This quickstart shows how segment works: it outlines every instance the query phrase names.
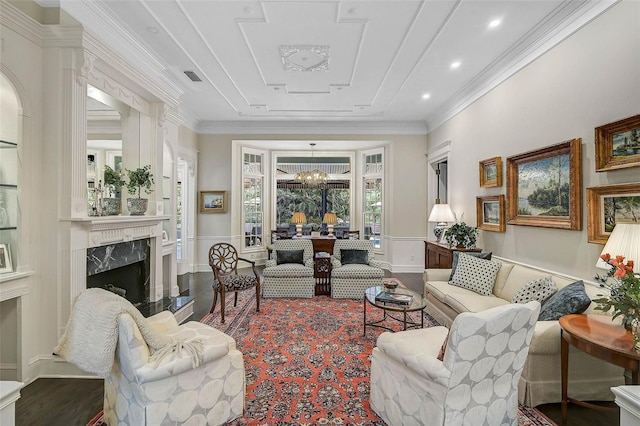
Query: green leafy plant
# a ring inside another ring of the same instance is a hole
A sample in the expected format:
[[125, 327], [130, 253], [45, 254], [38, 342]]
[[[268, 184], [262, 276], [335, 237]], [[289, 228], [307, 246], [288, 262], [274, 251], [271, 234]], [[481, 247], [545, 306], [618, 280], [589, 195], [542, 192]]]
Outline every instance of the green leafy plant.
[[475, 248], [477, 237], [477, 228], [466, 224], [465, 222], [457, 222], [448, 228], [445, 232], [444, 237], [446, 242], [452, 247], [463, 247], [468, 249]]
[[104, 168], [104, 182], [105, 188], [109, 191], [109, 195], [111, 195], [119, 190], [125, 184], [125, 180], [122, 171], [116, 171], [107, 164]]
[[126, 171], [128, 175], [129, 182], [127, 184], [127, 189], [130, 194], [137, 194], [139, 199], [141, 198], [141, 194], [143, 187], [146, 194], [153, 192], [152, 185], [154, 184], [154, 180], [153, 175], [150, 171], [152, 166], [147, 165], [146, 166], [132, 170], [127, 169]]
[[640, 275], [633, 272], [634, 263], [631, 259], [625, 264], [623, 256], [618, 256], [614, 259], [608, 254], [602, 254], [601, 259], [612, 266], [606, 276], [596, 275], [595, 279], [601, 287], [610, 290], [608, 295], [599, 294], [600, 298], [593, 300], [598, 306], [594, 309], [606, 312], [612, 310], [613, 318], [622, 316], [622, 324], [629, 329], [635, 321], [640, 319]]

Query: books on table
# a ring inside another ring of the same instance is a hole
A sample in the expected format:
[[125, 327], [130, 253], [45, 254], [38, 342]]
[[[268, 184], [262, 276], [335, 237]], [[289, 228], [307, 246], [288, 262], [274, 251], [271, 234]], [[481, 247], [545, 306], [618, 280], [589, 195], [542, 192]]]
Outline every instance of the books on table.
[[376, 295], [375, 300], [381, 302], [392, 303], [402, 305], [406, 305], [410, 304], [412, 300], [412, 296], [403, 294], [391, 293], [386, 291], [382, 291]]

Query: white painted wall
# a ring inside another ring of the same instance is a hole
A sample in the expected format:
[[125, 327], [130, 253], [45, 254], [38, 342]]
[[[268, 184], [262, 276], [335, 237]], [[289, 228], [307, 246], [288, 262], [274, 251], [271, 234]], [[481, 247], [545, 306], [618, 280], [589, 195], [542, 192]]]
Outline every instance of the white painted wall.
[[640, 3], [636, 1], [623, 1], [611, 9], [440, 127], [428, 133], [428, 141], [430, 148], [451, 139], [451, 154], [449, 158], [449, 201], [458, 216], [464, 212], [466, 223], [476, 223], [475, 204], [476, 196], [506, 194], [506, 178], [502, 188], [479, 188], [478, 161], [496, 156], [502, 156], [504, 165], [508, 157], [574, 138], [582, 138], [583, 212], [583, 231], [577, 231], [508, 225], [506, 233], [482, 232], [483, 248], [504, 257], [591, 280], [596, 271], [595, 264], [603, 246], [587, 242], [587, 212], [585, 187], [640, 181], [640, 167], [602, 173], [595, 173], [594, 128], [615, 121], [640, 113]]

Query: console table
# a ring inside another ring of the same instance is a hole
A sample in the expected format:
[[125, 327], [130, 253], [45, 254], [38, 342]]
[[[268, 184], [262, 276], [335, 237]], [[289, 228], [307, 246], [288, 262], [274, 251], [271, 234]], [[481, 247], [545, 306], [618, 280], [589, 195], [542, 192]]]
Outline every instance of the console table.
[[468, 252], [481, 252], [481, 248], [469, 249], [450, 247], [448, 245], [432, 241], [424, 241], [425, 245], [425, 269], [449, 269], [452, 267], [453, 251]]

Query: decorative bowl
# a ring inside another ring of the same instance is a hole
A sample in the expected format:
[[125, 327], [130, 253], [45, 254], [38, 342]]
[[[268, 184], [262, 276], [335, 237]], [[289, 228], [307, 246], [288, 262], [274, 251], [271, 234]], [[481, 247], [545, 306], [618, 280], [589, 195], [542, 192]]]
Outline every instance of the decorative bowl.
[[393, 290], [397, 288], [398, 286], [398, 282], [394, 280], [387, 280], [383, 281], [383, 283], [384, 287], [388, 290]]

